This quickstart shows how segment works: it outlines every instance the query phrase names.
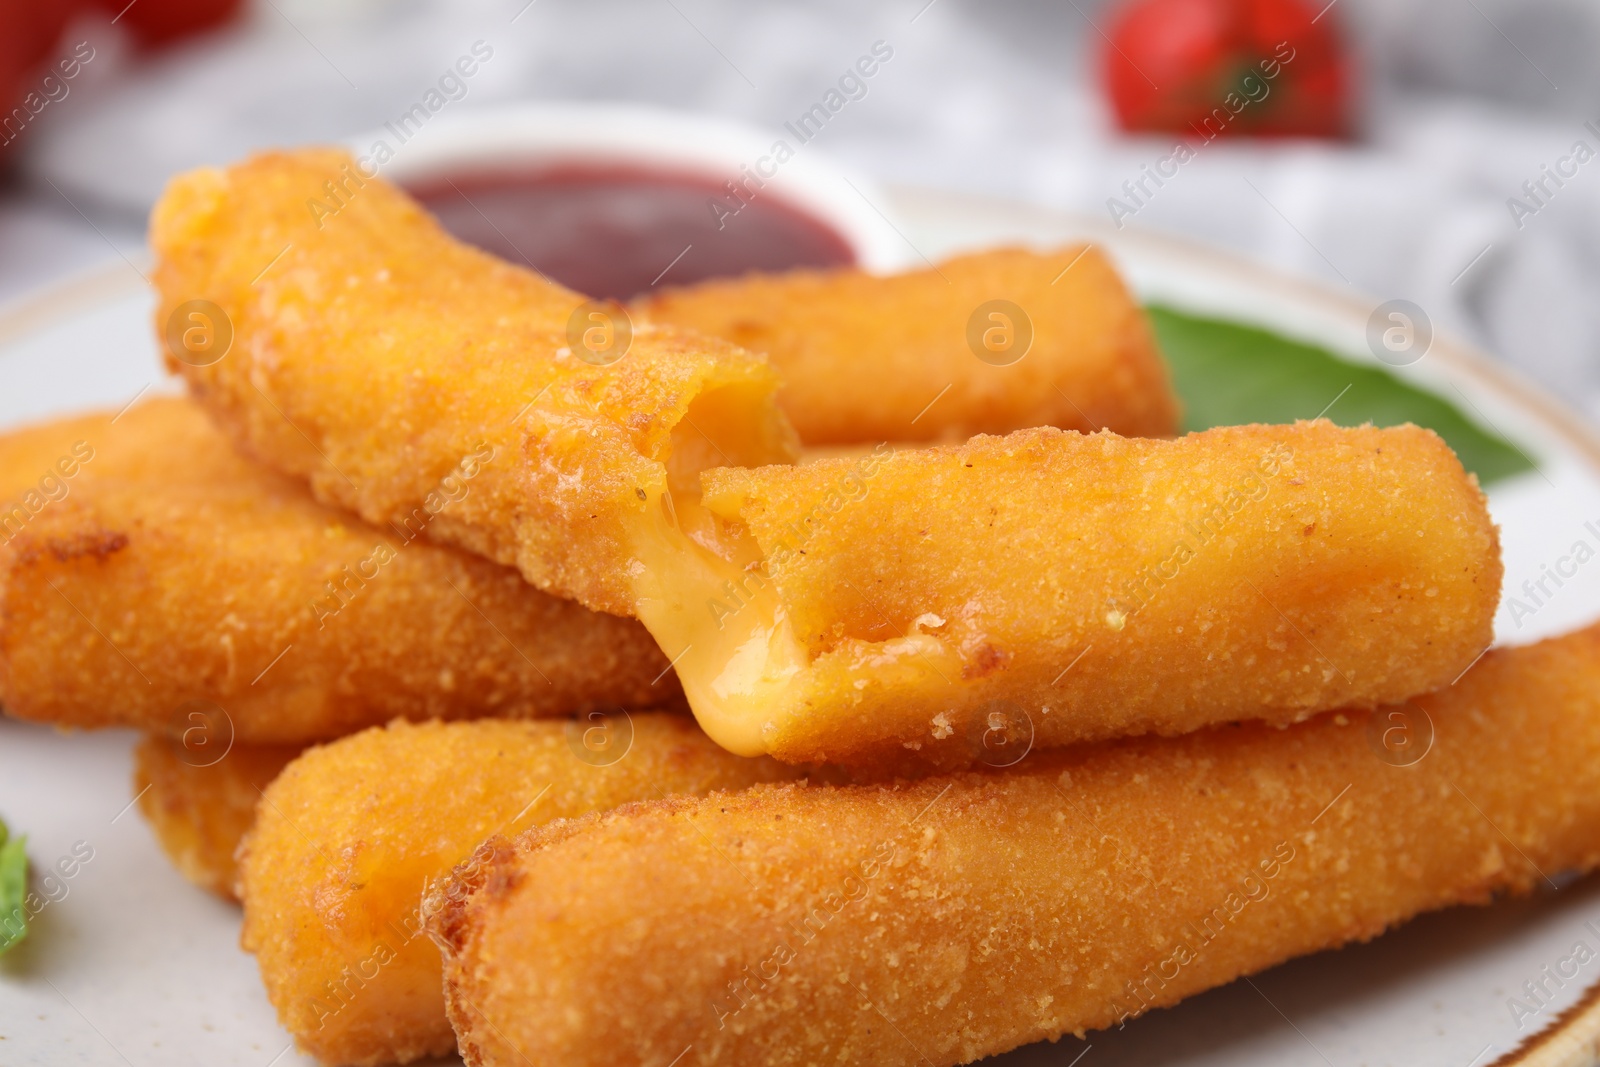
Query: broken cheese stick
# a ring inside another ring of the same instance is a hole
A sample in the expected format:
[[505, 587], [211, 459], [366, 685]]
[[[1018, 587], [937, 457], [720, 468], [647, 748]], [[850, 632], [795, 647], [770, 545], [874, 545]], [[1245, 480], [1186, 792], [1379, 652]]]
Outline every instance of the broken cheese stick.
[[640, 616], [664, 648], [704, 729], [733, 751], [864, 767], [1008, 762], [1023, 749], [1146, 732], [1177, 734], [1218, 722], [1252, 718], [1284, 724], [1330, 708], [1391, 703], [1450, 682], [1490, 644], [1501, 575], [1497, 535], [1477, 484], [1437, 435], [1415, 427], [1343, 429], [1321, 422], [1217, 429], [1167, 441], [1035, 429], [948, 447], [819, 460], [800, 466], [706, 472], [704, 506], [718, 521], [721, 541], [697, 532], [697, 544], [722, 544], [725, 554], [677, 552], [666, 541], [641, 577]]
[[[1600, 627], [1535, 646], [1491, 652], [1452, 688], [1382, 712], [1333, 713], [1283, 730], [1257, 725], [1227, 726], [1178, 738], [1129, 740], [1034, 757], [1013, 771], [955, 775], [886, 787], [758, 787], [738, 796], [650, 803], [489, 842], [426, 906], [431, 932], [444, 949], [448, 1007], [471, 1067], [540, 1063], [605, 1066], [848, 1063], [947, 1067], [1045, 1039], [1104, 1027], [1303, 954], [1374, 936], [1419, 912], [1526, 889], [1559, 871], [1592, 869], [1600, 859]], [[1392, 730], [1409, 731], [1409, 755], [1383, 745]]]
[[420, 926], [420, 897], [428, 881], [445, 876], [487, 836], [648, 798], [731, 789], [797, 776], [797, 771], [772, 761], [741, 759], [714, 746], [685, 716], [639, 713], [565, 722], [396, 723], [306, 751], [267, 788], [239, 861], [245, 917], [242, 945], [256, 955], [269, 999], [301, 1049], [330, 1064], [388, 1064], [451, 1051], [456, 1041], [444, 1013], [440, 957]]
[[[230, 743], [300, 744], [333, 738], [395, 718], [548, 717], [594, 708], [659, 706], [678, 697], [676, 680], [649, 634], [635, 622], [599, 613], [535, 590], [510, 569], [427, 540], [428, 523], [380, 529], [314, 501], [302, 485], [238, 456], [198, 406], [186, 399], [150, 399], [126, 411], [57, 421], [0, 436], [0, 555], [0, 703], [11, 716], [73, 728], [128, 726], [224, 748]], [[466, 471], [442, 484], [441, 522], [474, 493], [475, 478]]]
[[1178, 404], [1148, 322], [1106, 256], [1091, 246], [1073, 246], [1047, 253], [1008, 248], [955, 257], [930, 268], [882, 278], [854, 269], [752, 275], [663, 291], [639, 302], [640, 314], [656, 322], [696, 330], [769, 355], [783, 381], [778, 400], [805, 444], [948, 440], [1046, 425], [1088, 432], [1104, 428], [1128, 436], [1169, 436], [1177, 432]]
[[[892, 457], [857, 507], [851, 461], [710, 473], [701, 502], [700, 471], [791, 458], [770, 366], [726, 345], [644, 329], [622, 361], [595, 369], [549, 332], [576, 297], [452, 241], [395, 189], [367, 180], [319, 230], [299, 198], [313, 177], [334, 182], [343, 156], [300, 152], [178, 179], [152, 221], [165, 309], [198, 292], [230, 309], [238, 350], [184, 372], [209, 408], [272, 463], [311, 478], [320, 491], [384, 518], [411, 506], [484, 433], [505, 462], [484, 464], [470, 493], [429, 531], [497, 559], [514, 559], [530, 580], [609, 611], [638, 614], [685, 679], [695, 711], [713, 738], [742, 754], [871, 765], [968, 762], [972, 739], [1030, 716], [1045, 745], [1145, 730], [1177, 732], [1244, 715], [1286, 722], [1332, 706], [1392, 701], [1450, 680], [1487, 644], [1500, 564], [1480, 494], [1442, 442], [1417, 429], [1244, 428], [1165, 442], [1035, 431]], [[1251, 502], [1280, 442], [1296, 452], [1277, 494]], [[1185, 522], [1227, 528], [1182, 555]], [[526, 409], [497, 425], [509, 397]], [[1146, 608], [1151, 581], [1170, 587]], [[782, 559], [786, 529], [800, 542]]]
[[[151, 214], [159, 329], [167, 338], [168, 360], [224, 428], [250, 452], [285, 473], [309, 479], [318, 498], [349, 508], [376, 525], [405, 525], [423, 514], [442, 483], [487, 445], [497, 457], [477, 470], [470, 494], [431, 522], [429, 535], [516, 567], [537, 587], [601, 610], [629, 616], [633, 609], [630, 567], [635, 529], [672, 489], [696, 490], [695, 475], [706, 465], [788, 462], [794, 458], [793, 432], [774, 405], [777, 377], [766, 359], [696, 335], [642, 325], [630, 333], [622, 315], [585, 306], [583, 297], [456, 241], [398, 188], [364, 176], [348, 154], [328, 149], [261, 155], [231, 168], [192, 171], [173, 180]], [[340, 210], [326, 214], [330, 194]]]

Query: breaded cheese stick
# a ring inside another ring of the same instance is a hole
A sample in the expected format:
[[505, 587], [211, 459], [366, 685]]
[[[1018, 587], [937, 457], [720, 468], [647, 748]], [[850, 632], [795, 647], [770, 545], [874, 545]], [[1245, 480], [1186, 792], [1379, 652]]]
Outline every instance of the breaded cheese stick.
[[418, 908], [428, 880], [444, 876], [488, 836], [646, 798], [734, 789], [795, 776], [796, 770], [771, 761], [737, 758], [714, 745], [684, 716], [641, 713], [579, 720], [571, 724], [487, 721], [453, 724], [391, 724], [307, 751], [267, 789], [241, 853], [239, 878], [246, 909], [242, 945], [256, 954], [268, 995], [301, 1049], [333, 1065], [401, 1062], [454, 1049], [455, 1040], [444, 1013], [439, 954], [422, 931]]
[[301, 747], [235, 744], [225, 752], [207, 753], [166, 737], [146, 736], [134, 750], [134, 790], [140, 808], [162, 848], [181, 874], [193, 884], [228, 899], [238, 900], [236, 854], [240, 841], [254, 823], [256, 803], [268, 785], [302, 751]]
[[654, 802], [489, 842], [425, 908], [446, 957], [447, 999], [466, 1062], [474, 1067], [709, 1064], [955, 1065], [1067, 1033], [1083, 1034], [1299, 955], [1373, 936], [1423, 910], [1474, 902], [1600, 862], [1600, 627], [1535, 646], [1490, 653], [1455, 686], [1397, 709], [1329, 714], [1293, 727], [1228, 726], [1173, 739], [1136, 739], [1033, 757], [1015, 771], [961, 774], [887, 787], [758, 787], [738, 796]]
[[793, 432], [774, 404], [777, 376], [766, 360], [717, 341], [665, 328], [638, 327], [536, 274], [455, 241], [407, 195], [381, 180], [363, 177], [350, 155], [334, 149], [263, 154], [228, 169], [201, 169], [174, 178], [153, 211], [150, 230], [160, 302], [155, 325], [167, 339], [168, 359], [208, 409], [246, 449], [282, 471], [308, 479], [319, 499], [349, 508], [375, 524], [403, 526], [426, 518], [437, 488], [487, 447], [496, 458], [475, 464], [471, 494], [429, 524], [430, 536], [519, 568], [530, 583], [598, 610], [632, 614], [629, 564], [634, 529], [674, 486], [694, 487], [697, 470], [713, 464], [749, 465], [793, 460]]
[[1011, 248], [959, 256], [929, 268], [881, 278], [855, 269], [758, 274], [663, 291], [639, 301], [639, 314], [656, 322], [693, 329], [769, 355], [781, 377], [780, 404], [807, 445], [870, 441], [951, 441], [1045, 425], [1088, 432], [1104, 428], [1129, 436], [1169, 436], [1177, 432], [1178, 403], [1149, 325], [1109, 260], [1096, 248], [1080, 245], [1043, 253]]
[[[159, 398], [125, 411], [50, 423], [0, 437], [0, 545], [0, 703], [12, 716], [74, 727], [131, 726], [176, 737], [192, 729], [193, 700], [222, 710], [207, 717], [218, 743], [298, 744], [332, 738], [395, 718], [542, 717], [607, 706], [660, 706], [678, 692], [666, 660], [640, 625], [540, 593], [511, 570], [396, 527], [382, 530], [315, 502], [301, 485], [241, 458], [192, 401]], [[474, 492], [470, 481], [449, 483], [441, 519]]]
[[[1253, 428], [1166, 442], [1039, 430], [892, 457], [707, 472], [713, 462], [737, 469], [792, 455], [768, 364], [732, 347], [642, 327], [629, 354], [607, 368], [592, 367], [548, 331], [576, 299], [532, 275], [453, 243], [402, 194], [373, 180], [352, 189], [335, 218], [305, 209], [313, 179], [354, 181], [339, 154], [299, 152], [177, 179], [151, 222], [166, 319], [192, 299], [215, 300], [233, 323], [236, 351], [183, 372], [207, 406], [262, 456], [369, 515], [400, 515], [475, 442], [487, 440], [506, 461], [475, 467], [474, 491], [429, 530], [496, 559], [514, 559], [529, 580], [605, 610], [638, 615], [676, 666], [698, 718], [714, 739], [740, 754], [874, 766], [964, 762], [995, 721], [1034, 719], [1050, 744], [1145, 730], [1180, 731], [1245, 715], [1286, 722], [1329, 707], [1396, 700], [1452, 679], [1487, 644], [1500, 567], [1481, 495], [1442, 442], [1418, 429]], [[508, 397], [527, 409], [499, 424]]]
[[942, 766], [1004, 757], [975, 750], [998, 723], [1009, 741], [1048, 746], [1143, 732], [1174, 734], [1239, 718], [1287, 723], [1330, 708], [1390, 703], [1450, 682], [1490, 643], [1501, 575], [1497, 535], [1477, 484], [1437, 435], [1414, 427], [1345, 429], [1321, 422], [1216, 429], [1169, 441], [1037, 429], [966, 444], [751, 470], [717, 469], [705, 474], [705, 506], [721, 523], [727, 558], [699, 550], [692, 582], [665, 562], [642, 573], [640, 616], [672, 659], [695, 713], [708, 734], [735, 752], [881, 768], [905, 757]]

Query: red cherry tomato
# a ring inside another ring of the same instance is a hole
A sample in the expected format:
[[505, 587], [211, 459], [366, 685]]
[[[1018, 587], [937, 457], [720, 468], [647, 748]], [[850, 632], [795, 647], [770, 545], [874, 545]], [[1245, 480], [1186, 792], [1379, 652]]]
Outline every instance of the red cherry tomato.
[[1325, 0], [1309, 4], [1296, 0], [1132, 0], [1116, 10], [1102, 55], [1105, 84], [1120, 125], [1126, 130], [1198, 134], [1208, 140], [1216, 136], [1342, 136], [1348, 129], [1347, 60]]
[[41, 3], [36, 0], [0, 0], [0, 164], [9, 159], [15, 145], [21, 143], [27, 125], [32, 121], [29, 94], [42, 91], [43, 64], [50, 58], [58, 37], [76, 12], [76, 5], [67, 2]]
[[127, 28], [142, 46], [152, 48], [170, 43], [188, 34], [212, 28], [229, 20], [240, 7], [240, 0], [138, 0], [129, 6], [128, 0], [94, 0], [95, 4], [115, 17], [119, 15], [118, 24]]
[[[40, 63], [46, 59], [63, 29], [77, 11], [77, 5], [67, 2], [42, 4], [34, 0], [0, 0], [0, 81], [9, 90], [26, 79]], [[17, 93], [13, 90], [2, 99], [7, 109], [15, 105]]]
[[42, 79], [50, 72], [49, 66], [64, 49], [60, 37], [67, 26], [82, 9], [97, 8], [108, 13], [144, 47], [159, 47], [190, 33], [216, 27], [230, 18], [241, 8], [241, 0], [136, 0], [130, 5], [129, 0], [0, 0], [0, 167], [10, 163], [17, 145], [24, 143], [23, 132], [31, 120], [28, 94], [44, 91]]

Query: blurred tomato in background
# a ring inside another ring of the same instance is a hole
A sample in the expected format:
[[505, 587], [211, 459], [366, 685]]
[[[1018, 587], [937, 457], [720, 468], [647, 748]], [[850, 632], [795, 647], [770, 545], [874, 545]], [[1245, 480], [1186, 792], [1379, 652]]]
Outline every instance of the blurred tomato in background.
[[[0, 0], [0, 99], [7, 102], [6, 112], [0, 114], [0, 122], [16, 108], [30, 115], [41, 109], [51, 90], [42, 80], [53, 73], [53, 61], [63, 32], [74, 19], [87, 12], [102, 12], [123, 28], [135, 44], [143, 48], [159, 48], [190, 34], [215, 27], [231, 19], [241, 8], [241, 0], [46, 0]], [[0, 160], [4, 158], [12, 139], [0, 134]]]
[[37, 67], [44, 61], [75, 11], [73, 3], [40, 3], [35, 0], [0, 0], [0, 100], [20, 102], [26, 91], [26, 84]]
[[132, 0], [97, 0], [93, 5], [120, 16], [120, 23], [125, 24], [138, 42], [145, 47], [161, 47], [187, 35], [222, 25], [241, 9], [241, 0]]
[[889, 0], [867, 5], [855, 0], [584, 0], [0, 0], [0, 306], [77, 272], [142, 262], [148, 209], [171, 174], [278, 145], [359, 140], [411, 114], [476, 42], [494, 58], [448, 101], [446, 123], [469, 122], [478, 110], [518, 104], [646, 106], [740, 121], [779, 137], [837, 87], [845, 61], [881, 39], [895, 56], [805, 148], [884, 182], [1010, 199], [1227, 248], [1284, 272], [1425, 305], [1439, 329], [1470, 338], [1600, 412], [1600, 169], [1573, 161], [1600, 159], [1600, 0]]
[[1293, 0], [1133, 0], [1115, 9], [1102, 56], [1103, 75], [1113, 110], [1122, 128], [1129, 131], [1195, 133], [1206, 138], [1241, 135], [1338, 137], [1349, 133], [1348, 58], [1327, 9]]

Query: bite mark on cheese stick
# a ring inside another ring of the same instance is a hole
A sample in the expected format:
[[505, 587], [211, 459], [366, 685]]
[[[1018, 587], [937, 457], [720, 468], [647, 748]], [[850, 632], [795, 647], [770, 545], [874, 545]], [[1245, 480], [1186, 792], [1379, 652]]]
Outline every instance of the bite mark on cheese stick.
[[1084, 1033], [1306, 953], [1369, 937], [1424, 910], [1488, 899], [1600, 861], [1600, 626], [1534, 646], [1489, 652], [1459, 683], [1404, 708], [1415, 725], [1426, 712], [1436, 733], [1430, 752], [1404, 767], [1379, 758], [1387, 713], [1337, 712], [1285, 729], [1239, 724], [1172, 739], [1136, 739], [1035, 756], [1015, 771], [959, 774], [889, 787], [759, 787], [737, 796], [648, 803], [487, 843], [454, 881], [428, 898], [430, 930], [445, 950], [448, 1004], [468, 1064], [661, 1065], [859, 1063], [945, 1067], [1066, 1033]]
[[[519, 568], [534, 585], [599, 610], [631, 615], [630, 561], [634, 527], [676, 487], [696, 488], [693, 476], [705, 465], [789, 462], [794, 454], [793, 432], [774, 405], [777, 376], [765, 359], [697, 335], [640, 324], [625, 347], [618, 320], [591, 327], [611, 331], [588, 360], [578, 346], [591, 326], [579, 313], [583, 297], [450, 238], [410, 197], [377, 178], [363, 178], [349, 155], [333, 149], [262, 154], [232, 168], [196, 170], [173, 179], [152, 213], [158, 335], [194, 301], [207, 301], [231, 331], [231, 348], [213, 362], [167, 359], [232, 436], [265, 462], [310, 481], [318, 498], [350, 508], [375, 524], [406, 524], [423, 512], [442, 481], [486, 442], [497, 456], [476, 476], [473, 493], [430, 525], [430, 535]], [[340, 212], [324, 219], [307, 206], [339, 189]]]
[[179, 741], [147, 735], [134, 750], [134, 791], [141, 811], [171, 862], [188, 881], [225, 899], [238, 900], [236, 854], [241, 841], [254, 822], [256, 806], [263, 791], [302, 750], [300, 746], [235, 744], [212, 764]]
[[[783, 380], [779, 402], [807, 445], [866, 441], [959, 441], [980, 433], [998, 434], [1045, 425], [1088, 432], [1106, 428], [1126, 436], [1169, 436], [1177, 432], [1178, 404], [1146, 317], [1102, 252], [1091, 246], [1073, 246], [1045, 253], [1009, 248], [959, 256], [931, 268], [882, 277], [851, 269], [749, 275], [663, 291], [638, 302], [640, 314], [658, 322], [693, 329], [769, 355]], [[980, 330], [1017, 349], [978, 356], [968, 334], [975, 315]], [[997, 299], [1014, 306], [983, 313]]]
[[[540, 593], [508, 568], [425, 539], [431, 525], [380, 529], [314, 501], [301, 484], [239, 457], [198, 406], [187, 400], [157, 398], [125, 411], [53, 422], [0, 436], [0, 501], [15, 501], [0, 517], [0, 702], [12, 716], [73, 727], [131, 726], [176, 737], [191, 733], [190, 701], [205, 702], [217, 743], [301, 744], [334, 738], [393, 718], [554, 717], [596, 707], [659, 707], [679, 694], [667, 662], [642, 626]], [[478, 492], [473, 466], [446, 481], [434, 522], [442, 521]], [[44, 495], [37, 487], [43, 471], [53, 472]]]
[[698, 584], [687, 583], [665, 563], [646, 571], [640, 585], [659, 577], [660, 595], [641, 599], [640, 615], [675, 661], [691, 705], [709, 734], [735, 751], [884, 768], [909, 760], [947, 767], [992, 758], [980, 745], [999, 715], [1011, 740], [1046, 746], [1145, 732], [1174, 734], [1237, 718], [1289, 723], [1326, 709], [1394, 702], [1452, 681], [1490, 642], [1501, 577], [1498, 538], [1477, 484], [1437, 435], [1413, 426], [1344, 428], [1321, 422], [1214, 429], [1168, 442], [1037, 429], [946, 447], [817, 460], [801, 466], [705, 472], [704, 507], [753, 542], [741, 567], [698, 554], [706, 569]]
[[793, 777], [801, 772], [773, 761], [738, 758], [713, 745], [685, 716], [642, 713], [568, 722], [396, 723], [306, 751], [267, 788], [240, 856], [240, 881], [245, 907], [242, 946], [256, 954], [269, 998], [301, 1049], [331, 1064], [380, 1064], [446, 1053], [456, 1044], [444, 1011], [439, 953], [422, 931], [418, 905], [428, 881], [444, 876], [488, 836], [648, 798], [731, 789]]

